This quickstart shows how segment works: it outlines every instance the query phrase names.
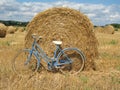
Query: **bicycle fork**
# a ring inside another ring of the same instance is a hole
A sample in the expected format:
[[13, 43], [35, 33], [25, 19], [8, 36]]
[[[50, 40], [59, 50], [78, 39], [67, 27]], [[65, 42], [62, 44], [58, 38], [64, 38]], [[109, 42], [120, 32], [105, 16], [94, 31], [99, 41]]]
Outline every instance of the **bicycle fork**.
[[29, 64], [30, 60], [31, 60], [32, 54], [34, 54], [36, 58], [37, 62], [37, 69], [36, 69], [37, 71], [40, 66], [40, 58], [38, 58], [37, 52], [35, 52], [32, 50], [30, 50], [30, 54], [29, 54], [25, 63], [23, 64], [25, 65]]

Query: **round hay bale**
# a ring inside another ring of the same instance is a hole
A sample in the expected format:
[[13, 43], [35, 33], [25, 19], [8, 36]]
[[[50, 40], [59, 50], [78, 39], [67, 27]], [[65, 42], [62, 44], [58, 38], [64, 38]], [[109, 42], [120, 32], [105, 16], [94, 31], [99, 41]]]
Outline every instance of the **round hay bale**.
[[98, 42], [93, 31], [93, 26], [90, 20], [84, 15], [78, 11], [73, 9], [65, 8], [52, 8], [45, 11], [38, 13], [27, 26], [26, 28], [28, 32], [25, 38], [25, 47], [30, 48], [33, 40], [31, 36], [31, 34], [36, 33], [41, 36], [43, 36], [42, 42], [39, 43], [42, 48], [47, 54], [49, 56], [53, 56], [53, 53], [55, 49], [55, 45], [51, 42], [54, 40], [60, 40], [64, 43], [60, 46], [63, 48], [72, 47], [76, 47], [83, 51], [87, 59], [85, 68], [86, 70], [88, 69], [95, 68], [94, 65], [94, 60], [98, 55]]
[[6, 30], [7, 28], [4, 24], [0, 23], [0, 38], [4, 38], [6, 35]]
[[104, 27], [104, 33], [110, 34], [114, 34], [115, 30], [113, 26], [109, 25], [108, 25]]
[[94, 32], [99, 33], [114, 34], [115, 30], [113, 26], [109, 25], [105, 26], [98, 26], [94, 28]]
[[18, 27], [17, 31], [20, 32], [24, 32], [25, 31], [25, 27]]
[[7, 33], [10, 34], [14, 34], [16, 30], [16, 28], [12, 26], [8, 26]]
[[104, 31], [103, 27], [99, 26], [98, 26], [94, 28], [94, 32], [97, 33], [103, 33], [103, 29]]

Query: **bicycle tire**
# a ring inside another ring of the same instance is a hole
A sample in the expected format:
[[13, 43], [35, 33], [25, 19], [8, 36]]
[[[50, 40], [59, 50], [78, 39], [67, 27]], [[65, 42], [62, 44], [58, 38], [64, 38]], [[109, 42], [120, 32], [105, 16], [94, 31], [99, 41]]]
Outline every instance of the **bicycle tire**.
[[63, 50], [58, 54], [58, 58], [57, 56], [58, 63], [62, 64], [63, 63], [59, 60], [63, 60], [64, 61], [68, 59], [66, 58], [70, 58], [70, 60], [74, 61], [70, 64], [63, 65], [65, 64], [63, 64], [60, 69], [60, 71], [64, 74], [77, 74], [83, 70], [85, 65], [85, 61], [86, 59], [84, 54], [83, 53], [83, 52], [76, 48], [67, 48]]
[[31, 55], [31, 59], [28, 64], [25, 65], [26, 60], [27, 62], [28, 55], [30, 55], [30, 50], [28, 49], [23, 49], [25, 50], [20, 50], [15, 56], [13, 59], [12, 64], [12, 68], [15, 73], [19, 76], [23, 76], [32, 75], [36, 70], [37, 72], [37, 63], [38, 63], [33, 53], [32, 57]]

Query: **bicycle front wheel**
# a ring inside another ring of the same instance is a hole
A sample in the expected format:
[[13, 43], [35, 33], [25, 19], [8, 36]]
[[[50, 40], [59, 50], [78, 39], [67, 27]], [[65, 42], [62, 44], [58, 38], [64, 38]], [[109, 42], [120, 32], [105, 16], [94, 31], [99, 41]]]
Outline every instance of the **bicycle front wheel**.
[[[26, 49], [19, 51], [14, 58], [12, 62], [12, 68], [15, 73], [20, 76], [30, 75], [34, 73], [32, 72], [35, 72], [37, 68], [36, 69], [37, 65], [37, 61], [34, 55], [30, 55], [30, 50]], [[30, 59], [29, 61], [27, 60]]]
[[[64, 74], [68, 74], [66, 73], [71, 74], [77, 74], [82, 71], [85, 65], [85, 56], [81, 51], [76, 48], [68, 48], [63, 50], [59, 53], [58, 58], [58, 62], [62, 65], [60, 71]], [[67, 62], [68, 62], [68, 64], [63, 64]]]

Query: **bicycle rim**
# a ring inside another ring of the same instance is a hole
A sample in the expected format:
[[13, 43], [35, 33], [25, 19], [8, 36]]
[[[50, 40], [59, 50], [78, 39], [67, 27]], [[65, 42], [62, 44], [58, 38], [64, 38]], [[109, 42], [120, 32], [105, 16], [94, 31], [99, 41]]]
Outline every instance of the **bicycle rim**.
[[58, 58], [60, 64], [61, 63], [61, 64], [64, 63], [60, 61], [62, 60], [62, 61], [66, 62], [67, 60], [69, 62], [70, 59], [72, 62], [73, 63], [69, 64], [62, 65], [60, 70], [63, 74], [77, 74], [83, 70], [85, 64], [85, 60], [84, 55], [82, 52], [77, 49], [72, 48], [74, 49], [71, 48], [70, 50], [69, 48], [67, 49], [62, 51]]
[[37, 65], [37, 60], [36, 60], [34, 55], [32, 55], [30, 61], [26, 64], [25, 64], [27, 60], [27, 59], [29, 56], [30, 55], [29, 50], [25, 50], [27, 49], [23, 50], [22, 50], [19, 52], [17, 54], [14, 58], [12, 64], [13, 71], [18, 75], [21, 76], [26, 76], [31, 75], [35, 72], [37, 68], [36, 69]]

